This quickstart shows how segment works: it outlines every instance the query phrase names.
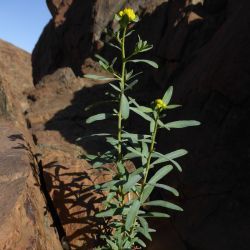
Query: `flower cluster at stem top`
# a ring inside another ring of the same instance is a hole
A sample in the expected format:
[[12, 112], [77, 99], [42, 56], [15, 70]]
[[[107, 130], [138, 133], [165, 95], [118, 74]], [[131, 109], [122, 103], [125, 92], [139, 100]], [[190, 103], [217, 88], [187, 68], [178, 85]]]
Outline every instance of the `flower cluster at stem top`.
[[133, 9], [131, 8], [125, 8], [125, 9], [120, 11], [119, 14], [119, 16], [120, 18], [127, 17], [130, 22], [135, 22], [138, 18]]
[[162, 99], [158, 99], [155, 101], [155, 105], [156, 109], [158, 109], [160, 111], [167, 109], [167, 105]]

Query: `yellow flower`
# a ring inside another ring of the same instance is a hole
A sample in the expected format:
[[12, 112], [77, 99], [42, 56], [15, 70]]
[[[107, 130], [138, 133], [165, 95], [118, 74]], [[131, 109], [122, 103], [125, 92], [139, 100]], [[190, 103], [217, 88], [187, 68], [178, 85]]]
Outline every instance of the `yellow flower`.
[[163, 110], [167, 109], [167, 104], [161, 99], [157, 99], [155, 102], [156, 108], [159, 110]]
[[124, 17], [126, 15], [128, 17], [129, 21], [134, 21], [138, 18], [137, 17], [133, 9], [131, 8], [125, 8], [125, 9], [119, 12], [119, 16], [122, 17]]

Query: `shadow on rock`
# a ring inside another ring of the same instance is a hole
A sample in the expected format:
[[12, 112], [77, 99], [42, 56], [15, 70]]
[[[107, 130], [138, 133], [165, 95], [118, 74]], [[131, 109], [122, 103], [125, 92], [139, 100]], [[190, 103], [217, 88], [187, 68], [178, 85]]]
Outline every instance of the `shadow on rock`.
[[72, 249], [89, 249], [97, 246], [100, 241], [99, 235], [106, 230], [105, 221], [97, 218], [94, 215], [99, 211], [99, 207], [104, 195], [95, 193], [93, 186], [94, 184], [92, 175], [91, 179], [87, 172], [83, 173], [82, 172], [78, 173], [70, 171], [70, 168], [60, 165], [56, 162], [52, 162], [43, 166], [43, 174], [46, 184], [47, 191], [49, 192], [56, 210], [60, 219], [60, 222], [65, 231], [66, 236], [65, 238]]

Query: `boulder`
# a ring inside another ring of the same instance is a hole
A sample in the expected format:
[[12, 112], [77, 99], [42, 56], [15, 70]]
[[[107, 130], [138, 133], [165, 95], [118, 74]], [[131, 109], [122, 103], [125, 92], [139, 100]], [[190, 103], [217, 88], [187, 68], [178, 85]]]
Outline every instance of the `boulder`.
[[0, 141], [1, 145], [0, 154], [0, 186], [1, 190], [0, 199], [0, 217], [1, 221], [0, 230], [0, 249], [4, 249], [8, 250], [15, 249], [35, 249], [48, 250], [52, 249], [59, 250], [63, 249], [58, 235], [53, 226], [54, 223], [46, 204], [45, 199], [41, 191], [38, 176], [36, 170], [37, 166], [32, 153], [29, 148], [28, 138], [24, 138], [21, 128], [13, 125], [13, 122], [0, 120]]
[[62, 249], [62, 247], [57, 230], [46, 199], [44, 191], [40, 186], [40, 180], [36, 155], [38, 153], [35, 149], [33, 139], [27, 129], [26, 121], [23, 115], [29, 105], [26, 96], [24, 92], [33, 88], [31, 70], [30, 55], [27, 53], [1, 40], [0, 43], [0, 142], [1, 146], [0, 151], [0, 187], [1, 191], [0, 198], [0, 218], [1, 222], [0, 229], [0, 249], [44, 249], [48, 250], [53, 249], [58, 250]]

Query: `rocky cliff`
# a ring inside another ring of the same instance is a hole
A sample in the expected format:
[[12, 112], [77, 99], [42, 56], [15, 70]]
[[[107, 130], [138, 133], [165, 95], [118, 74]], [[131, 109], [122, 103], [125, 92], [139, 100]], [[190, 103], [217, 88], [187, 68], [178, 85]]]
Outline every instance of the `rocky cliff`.
[[12, 45], [0, 40], [0, 145], [0, 188], [1, 192], [0, 197], [0, 249], [58, 249], [62, 249], [58, 235], [55, 231], [55, 228], [50, 226], [54, 223], [47, 206], [47, 201], [40, 186], [40, 180], [38, 172], [38, 163], [35, 156], [38, 152], [34, 147], [33, 139], [27, 129], [26, 122], [23, 113], [28, 107], [28, 101], [24, 92], [33, 88], [31, 69], [31, 58], [29, 54], [17, 48]]
[[[174, 148], [185, 147], [190, 151], [190, 155], [183, 161], [184, 171], [174, 184], [182, 193], [181, 202], [185, 212], [171, 220], [171, 224], [162, 222], [152, 249], [198, 249], [207, 250], [236, 249], [247, 250], [250, 246], [247, 231], [249, 224], [249, 199], [250, 191], [248, 180], [250, 176], [249, 165], [249, 107], [250, 87], [249, 66], [250, 50], [248, 46], [250, 41], [249, 30], [250, 19], [248, 13], [250, 6], [249, 1], [217, 0], [193, 1], [136, 1], [135, 6], [133, 1], [94, 1], [47, 1], [53, 17], [42, 34], [33, 52], [33, 75], [36, 84], [45, 75], [65, 66], [70, 67], [76, 75], [80, 76], [85, 68], [95, 70], [92, 62], [85, 59], [96, 51], [111, 58], [114, 54], [103, 42], [106, 38], [102, 32], [106, 26], [112, 27], [112, 14], [126, 4], [131, 5], [140, 12], [142, 18], [136, 27], [137, 32], [145, 39], [154, 44], [154, 50], [146, 56], [157, 60], [161, 66], [157, 72], [150, 71], [147, 67], [143, 78], [144, 92], [137, 94], [141, 102], [147, 102], [160, 95], [171, 83], [175, 87], [175, 102], [183, 104], [183, 108], [175, 114], [171, 114], [170, 119], [189, 118], [200, 120], [203, 125], [199, 128], [174, 132], [167, 137], [163, 134], [159, 136], [162, 149], [166, 152]], [[87, 134], [88, 130], [81, 123], [84, 114], [81, 108], [90, 99], [101, 98], [103, 91], [101, 87], [75, 91], [71, 102], [45, 121], [45, 129], [53, 133], [59, 132], [67, 142], [76, 144], [75, 139], [82, 134]], [[86, 149], [89, 145], [81, 145], [76, 145]], [[48, 80], [45, 85], [51, 85]]]
[[[99, 71], [91, 56], [95, 51], [112, 59], [114, 52], [104, 43], [109, 39], [104, 32], [105, 27], [115, 28], [112, 18], [113, 14], [125, 5], [133, 6], [140, 14], [141, 20], [135, 27], [142, 38], [154, 44], [154, 49], [146, 56], [158, 61], [160, 68], [156, 73], [145, 66], [136, 69], [146, 71], [142, 79], [143, 91], [136, 93], [140, 102], [147, 103], [160, 96], [170, 84], [174, 84], [174, 102], [184, 105], [179, 111], [169, 114], [169, 119], [196, 119], [202, 122], [202, 127], [172, 132], [167, 135], [163, 133], [159, 135], [159, 145], [164, 153], [180, 147], [186, 148], [190, 153], [182, 162], [184, 172], [180, 175], [175, 174], [165, 181], [170, 182], [181, 191], [181, 197], [177, 201], [184, 209], [184, 213], [173, 216], [171, 220], [157, 222], [158, 231], [149, 249], [198, 250], [248, 250], [250, 246], [248, 231], [250, 223], [250, 207], [249, 162], [250, 136], [248, 128], [250, 124], [250, 110], [249, 106], [250, 90], [249, 62], [250, 54], [249, 16], [250, 2], [246, 0], [221, 0], [187, 1], [182, 0], [170, 1], [118, 1], [46, 0], [53, 17], [44, 30], [32, 54], [33, 78], [36, 88], [29, 87], [25, 92], [22, 104], [24, 115], [34, 142], [34, 147], [39, 150], [39, 157], [47, 190], [50, 195], [64, 233], [72, 249], [92, 249], [98, 237], [100, 223], [93, 217], [98, 201], [89, 188], [96, 181], [86, 162], [78, 157], [87, 151], [96, 150], [104, 145], [97, 143], [77, 141], [80, 136], [88, 135], [93, 128], [86, 127], [84, 120], [88, 115], [83, 110], [89, 103], [103, 98], [106, 86], [91, 82], [81, 78], [84, 71]], [[9, 106], [8, 97], [16, 93], [0, 90], [1, 102], [0, 113], [5, 113]], [[127, 125], [132, 128], [141, 128], [140, 120]], [[102, 126], [112, 128], [112, 123], [102, 123]]]

